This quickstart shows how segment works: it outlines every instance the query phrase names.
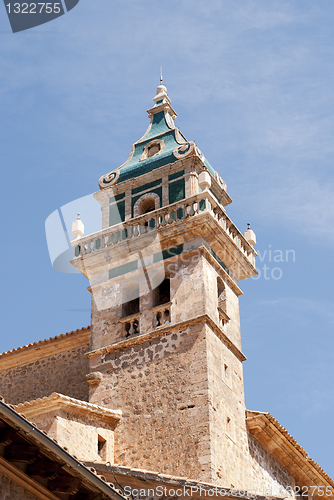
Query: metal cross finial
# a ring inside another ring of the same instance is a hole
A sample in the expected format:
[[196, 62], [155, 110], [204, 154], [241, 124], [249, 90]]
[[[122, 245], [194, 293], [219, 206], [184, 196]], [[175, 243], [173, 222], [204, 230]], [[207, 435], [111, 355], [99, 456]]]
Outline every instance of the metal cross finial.
[[160, 67], [160, 83], [161, 85], [163, 81], [162, 72], [162, 67]]

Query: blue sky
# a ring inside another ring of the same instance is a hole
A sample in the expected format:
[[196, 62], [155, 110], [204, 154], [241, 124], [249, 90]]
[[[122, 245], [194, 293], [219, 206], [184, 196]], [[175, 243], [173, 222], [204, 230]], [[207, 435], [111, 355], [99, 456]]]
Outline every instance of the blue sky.
[[[226, 212], [243, 232], [249, 221], [257, 235], [261, 277], [239, 283], [244, 293], [240, 300], [243, 350], [248, 358], [244, 365], [246, 404], [250, 410], [270, 411], [330, 476], [334, 476], [332, 415], [334, 410], [333, 271], [334, 227], [333, 223], [334, 93], [334, 5], [332, 1], [271, 1], [182, 0], [165, 2], [141, 1], [81, 0], [73, 10], [57, 20], [25, 32], [12, 35], [4, 6], [0, 12], [1, 187], [2, 241], [2, 351], [88, 325], [90, 321], [90, 296], [86, 279], [79, 275], [57, 273], [51, 266], [43, 227], [48, 216], [60, 207], [98, 190], [98, 178], [126, 161], [132, 143], [141, 137], [148, 125], [146, 110], [152, 105], [161, 65], [170, 98], [178, 116], [176, 124], [189, 140], [194, 140], [227, 184], [233, 203]], [[284, 262], [273, 260], [280, 250]]]

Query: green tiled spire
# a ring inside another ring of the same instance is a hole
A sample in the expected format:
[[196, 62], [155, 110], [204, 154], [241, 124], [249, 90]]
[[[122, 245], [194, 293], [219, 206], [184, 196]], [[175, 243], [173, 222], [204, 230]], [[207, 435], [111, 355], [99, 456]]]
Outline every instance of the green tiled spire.
[[147, 111], [151, 122], [146, 132], [132, 147], [131, 153], [127, 161], [115, 170], [106, 175], [102, 176], [99, 181], [100, 188], [102, 189], [121, 182], [150, 172], [162, 166], [176, 162], [181, 158], [193, 153], [199, 157], [212, 176], [216, 178], [216, 173], [200, 151], [193, 142], [189, 142], [174, 124], [176, 117], [176, 113], [170, 104], [170, 99], [167, 94], [167, 88], [162, 84], [158, 86], [156, 96], [153, 98], [154, 106]]

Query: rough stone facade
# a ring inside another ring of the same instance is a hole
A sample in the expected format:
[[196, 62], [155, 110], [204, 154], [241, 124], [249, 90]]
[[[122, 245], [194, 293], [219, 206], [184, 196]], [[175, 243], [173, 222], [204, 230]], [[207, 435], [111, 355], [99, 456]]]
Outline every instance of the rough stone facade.
[[39, 346], [27, 346], [26, 350], [3, 354], [0, 360], [0, 393], [8, 403], [15, 404], [47, 396], [54, 392], [61, 393], [82, 400], [88, 400], [88, 388], [85, 378], [88, 371], [88, 361], [84, 354], [89, 350], [89, 332], [80, 334], [81, 339], [75, 338], [73, 342], [81, 344], [71, 348], [70, 339], [65, 338], [59, 341], [55, 346], [53, 342], [48, 343], [47, 341]]
[[[140, 333], [148, 337], [130, 346], [122, 326], [122, 305], [99, 311], [92, 305], [92, 337], [95, 350], [90, 356], [90, 371], [103, 373], [103, 382], [90, 390], [90, 402], [122, 409], [123, 416], [116, 433], [115, 462], [134, 468], [139, 462], [143, 468], [180, 476], [197, 477], [202, 480], [224, 485], [242, 486], [250, 478], [247, 471], [248, 457], [242, 366], [243, 355], [241, 351], [238, 295], [241, 291], [231, 283], [208, 252], [205, 241], [194, 233], [188, 232], [188, 238], [195, 238], [185, 244], [183, 254], [166, 261], [165, 272], [170, 278], [170, 303], [165, 306], [172, 312], [168, 323], [160, 335], [161, 327], [152, 328], [152, 318], [156, 312], [153, 301], [154, 292], [145, 293], [145, 281], [134, 272], [129, 279], [144, 287], [140, 294]], [[99, 286], [100, 294], [105, 296], [105, 305], [116, 301], [125, 282], [115, 279]], [[228, 318], [227, 324], [220, 324], [218, 307], [221, 303]], [[219, 290], [218, 280], [223, 291]]]
[[191, 327], [179, 328], [136, 346], [131, 346], [119, 352], [112, 352], [106, 355], [104, 363], [94, 366], [104, 374], [103, 381], [97, 388], [91, 390], [90, 401], [112, 408], [122, 408], [123, 414], [115, 435], [115, 462], [126, 466], [139, 466], [151, 470], [184, 476], [208, 477], [209, 473], [210, 442], [207, 438], [209, 432], [208, 411], [208, 392], [206, 372], [205, 329], [203, 323]]
[[[114, 432], [109, 423], [97, 422], [97, 417], [85, 415], [75, 415], [70, 410], [66, 411], [63, 409], [58, 409], [34, 417], [33, 419], [38, 428], [46, 432], [48, 436], [55, 440], [80, 460], [93, 461], [97, 462], [106, 461], [114, 464]], [[99, 453], [99, 437], [105, 441], [104, 449]]]
[[266, 450], [261, 445], [249, 432], [248, 434], [248, 447], [249, 451], [247, 464], [250, 472], [250, 483], [253, 487], [255, 489], [263, 494], [267, 490], [269, 495], [286, 496], [290, 496], [290, 492], [287, 488], [295, 488], [295, 480], [291, 474]]

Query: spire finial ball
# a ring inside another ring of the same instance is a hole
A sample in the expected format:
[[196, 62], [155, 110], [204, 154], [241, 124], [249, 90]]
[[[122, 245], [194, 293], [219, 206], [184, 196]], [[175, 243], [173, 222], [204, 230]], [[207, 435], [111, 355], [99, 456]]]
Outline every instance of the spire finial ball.
[[167, 94], [167, 90], [166, 86], [165, 86], [161, 84], [161, 86], [160, 84], [157, 88], [157, 95], [161, 93], [163, 93]]

